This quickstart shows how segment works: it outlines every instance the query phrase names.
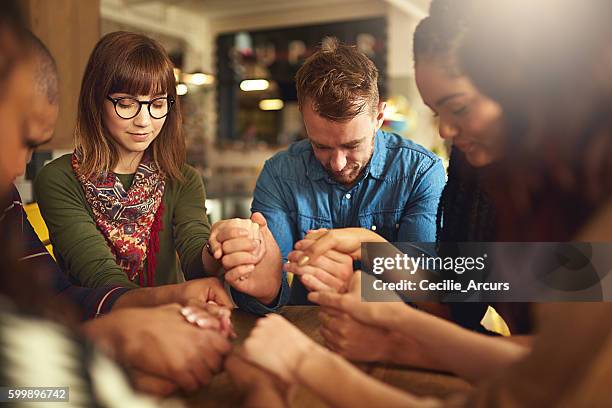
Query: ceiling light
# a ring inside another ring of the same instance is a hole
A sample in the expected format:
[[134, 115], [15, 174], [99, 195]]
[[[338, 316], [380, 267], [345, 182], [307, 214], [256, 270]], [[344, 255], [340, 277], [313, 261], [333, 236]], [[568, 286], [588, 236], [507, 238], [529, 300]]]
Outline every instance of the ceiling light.
[[199, 86], [204, 85], [209, 85], [214, 83], [214, 76], [209, 74], [205, 74], [200, 72], [192, 74], [187, 74], [183, 76], [185, 82], [190, 84]]
[[280, 110], [284, 108], [284, 104], [283, 100], [279, 99], [264, 99], [259, 102], [259, 107], [261, 110], [268, 111]]
[[176, 91], [179, 96], [182, 96], [188, 93], [188, 89], [187, 85], [183, 84], [184, 83], [179, 83], [176, 87]]
[[244, 91], [260, 91], [268, 89], [269, 85], [268, 81], [264, 79], [253, 79], [249, 80], [243, 80], [240, 84], [240, 89]]

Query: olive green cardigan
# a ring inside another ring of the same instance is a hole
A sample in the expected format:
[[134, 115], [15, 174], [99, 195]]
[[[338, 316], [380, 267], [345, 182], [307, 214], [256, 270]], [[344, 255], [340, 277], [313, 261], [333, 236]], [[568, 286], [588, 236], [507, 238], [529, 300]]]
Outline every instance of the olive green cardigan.
[[[84, 192], [71, 167], [70, 154], [57, 159], [45, 166], [39, 174], [35, 182], [35, 192], [41, 212], [49, 230], [51, 240], [59, 265], [75, 281], [82, 286], [97, 287], [114, 284], [130, 287], [138, 287], [137, 283], [131, 282], [117, 263], [105, 239], [96, 226], [92, 210], [86, 200]], [[205, 208], [205, 192], [202, 180], [194, 168], [186, 165], [181, 169], [185, 182], [167, 181], [163, 197], [163, 228], [159, 235], [160, 249], [156, 257], [155, 285], [175, 283], [181, 270], [188, 279], [204, 275], [201, 256], [202, 250], [209, 236], [210, 227]], [[133, 179], [133, 175], [118, 175], [125, 188], [129, 188]]]

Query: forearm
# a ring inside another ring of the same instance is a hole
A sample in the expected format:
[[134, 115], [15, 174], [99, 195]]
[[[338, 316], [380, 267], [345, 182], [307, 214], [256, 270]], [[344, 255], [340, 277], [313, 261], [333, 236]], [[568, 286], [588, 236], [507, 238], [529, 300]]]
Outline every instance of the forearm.
[[[247, 276], [244, 281], [237, 280], [230, 282], [231, 288], [231, 295], [234, 302], [241, 309], [257, 315], [263, 315], [276, 312], [288, 302], [290, 289], [286, 279], [286, 275], [282, 270], [280, 258], [280, 252], [274, 243], [274, 250], [278, 253], [274, 254], [269, 249], [265, 256]], [[240, 284], [246, 284], [246, 286]]]
[[516, 345], [525, 347], [531, 349], [532, 344], [534, 339], [534, 335], [510, 335], [512, 336], [503, 337], [499, 337], [497, 338], [502, 339]]
[[261, 303], [268, 305], [274, 302], [278, 295], [281, 287], [282, 271], [282, 263], [280, 250], [271, 234], [266, 234], [264, 237], [268, 250], [266, 254], [256, 266], [253, 272], [256, 276], [269, 276], [269, 290], [267, 295], [256, 298]]
[[271, 385], [261, 385], [250, 390], [246, 395], [242, 403], [242, 407], [253, 408], [280, 408], [287, 407], [288, 405], [281, 394]]
[[440, 359], [446, 358], [450, 371], [473, 383], [477, 383], [493, 374], [501, 372], [527, 354], [528, 350], [525, 348], [499, 338], [473, 333], [474, 339], [465, 341], [457, 345], [456, 354], [454, 359], [449, 359], [450, 352], [440, 356]]
[[62, 297], [73, 303], [80, 309], [82, 320], [88, 320], [109, 313], [114, 307], [115, 303], [130, 291], [130, 289], [118, 286], [112, 287], [90, 288], [75, 286], [70, 284], [65, 277], [67, 284], [61, 286], [58, 296]]
[[402, 365], [440, 371], [445, 371], [445, 365], [440, 363], [433, 355], [423, 353], [420, 349], [412, 345], [410, 339], [404, 337], [395, 333], [391, 333], [388, 340], [386, 356], [384, 362], [398, 365]]
[[113, 310], [132, 307], [153, 307], [171, 303], [183, 303], [183, 299], [181, 297], [180, 284], [171, 284], [173, 285], [168, 285], [146, 288], [133, 289], [119, 297], [115, 302], [112, 309]]
[[209, 276], [213, 276], [217, 277], [221, 274], [222, 266], [219, 261], [215, 259], [209, 252], [205, 245], [202, 250], [201, 256], [204, 272]]
[[320, 346], [316, 346], [311, 354], [305, 357], [298, 367], [296, 375], [298, 382], [312, 391], [332, 407], [374, 406], [397, 407], [424, 407], [427, 403], [407, 393], [402, 392], [367, 375], [345, 360], [338, 355], [328, 351]]
[[[452, 372], [472, 382], [477, 382], [493, 372], [499, 372], [522, 357], [528, 350], [527, 348], [501, 338], [488, 336], [467, 330], [455, 324], [419, 311], [407, 321], [396, 325], [396, 330], [417, 340], [427, 356], [435, 356], [435, 361], [440, 363], [439, 369]], [[396, 321], [402, 321], [399, 317]]]

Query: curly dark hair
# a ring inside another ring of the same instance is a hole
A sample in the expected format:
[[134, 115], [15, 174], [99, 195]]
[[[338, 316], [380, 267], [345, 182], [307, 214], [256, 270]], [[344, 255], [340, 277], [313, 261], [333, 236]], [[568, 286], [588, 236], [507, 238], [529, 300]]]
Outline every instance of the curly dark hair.
[[470, 165], [461, 152], [453, 148], [451, 154], [448, 170], [448, 179], [441, 196], [437, 214], [437, 242], [487, 242], [496, 240], [496, 211], [483, 186], [483, 172]]
[[[441, 197], [437, 215], [437, 242], [494, 241], [496, 238], [495, 219], [496, 213], [491, 201], [485, 191], [482, 176], [484, 170], [475, 168], [468, 163], [463, 153], [452, 148], [448, 170], [448, 180]], [[449, 76], [458, 76], [462, 74], [456, 55], [462, 41], [468, 30], [467, 20], [474, 0], [434, 0], [430, 7], [430, 15], [419, 23], [414, 34], [413, 50], [416, 68], [423, 59], [432, 59], [447, 72]]]
[[467, 21], [474, 0], [433, 0], [430, 6], [429, 16], [420, 21], [414, 32], [413, 51], [415, 66], [423, 59], [433, 59], [452, 76], [462, 75], [457, 59], [457, 52], [468, 30]]
[[[437, 212], [436, 237], [438, 253], [443, 254], [448, 250], [442, 243], [465, 242], [487, 242], [496, 240], [496, 212], [491, 200], [486, 192], [484, 181], [484, 170], [470, 166], [463, 153], [453, 147], [451, 151], [448, 169], [448, 178], [440, 199]], [[414, 34], [413, 52], [416, 70], [422, 60], [432, 60], [452, 78], [463, 75], [457, 59], [457, 53], [468, 28], [466, 21], [472, 6], [473, 0], [434, 0], [430, 7], [430, 15], [419, 23]], [[464, 327], [482, 332], [487, 331], [479, 324], [488, 307], [487, 303], [449, 303], [452, 320]], [[520, 313], [514, 313], [508, 318], [514, 306], [504, 316], [514, 332], [529, 332], [529, 321], [524, 305]]]

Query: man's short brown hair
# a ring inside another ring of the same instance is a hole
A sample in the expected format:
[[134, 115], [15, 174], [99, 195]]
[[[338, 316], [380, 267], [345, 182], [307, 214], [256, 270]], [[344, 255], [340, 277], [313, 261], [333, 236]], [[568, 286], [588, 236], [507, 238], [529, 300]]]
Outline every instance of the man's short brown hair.
[[328, 38], [323, 41], [321, 48], [308, 58], [296, 74], [296, 82], [298, 102], [301, 111], [306, 103], [310, 103], [314, 112], [327, 119], [338, 122], [348, 121], [370, 108], [371, 113], [375, 112], [379, 102], [379, 96], [377, 84], [378, 70], [372, 61], [355, 47], [340, 43], [336, 38]]

